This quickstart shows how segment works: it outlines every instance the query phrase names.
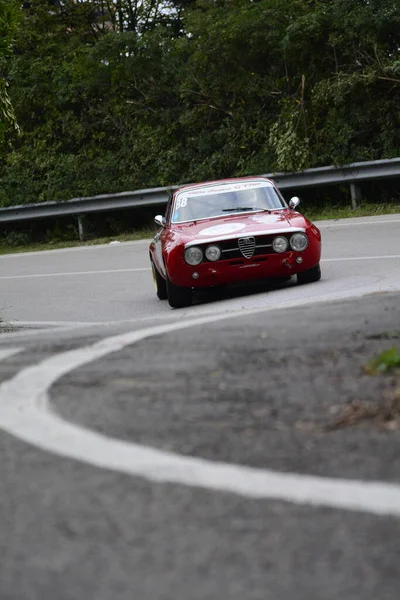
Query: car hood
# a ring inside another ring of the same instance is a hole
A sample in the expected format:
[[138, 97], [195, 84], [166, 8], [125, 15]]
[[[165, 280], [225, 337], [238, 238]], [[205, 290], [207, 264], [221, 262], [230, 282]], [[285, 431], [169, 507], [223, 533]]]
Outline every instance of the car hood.
[[174, 229], [186, 237], [205, 241], [209, 239], [226, 239], [252, 235], [260, 235], [270, 233], [283, 233], [294, 228], [301, 229], [306, 227], [305, 219], [298, 213], [291, 211], [282, 211], [269, 214], [266, 212], [256, 212], [210, 219], [178, 225], [175, 225]]

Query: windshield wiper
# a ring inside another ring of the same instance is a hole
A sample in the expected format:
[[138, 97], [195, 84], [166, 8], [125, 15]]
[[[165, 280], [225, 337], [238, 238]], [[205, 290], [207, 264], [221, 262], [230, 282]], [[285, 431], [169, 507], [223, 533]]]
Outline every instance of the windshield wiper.
[[231, 208], [223, 209], [222, 212], [235, 212], [254, 211], [261, 211], [271, 213], [270, 209], [265, 208], [253, 207], [235, 207]]

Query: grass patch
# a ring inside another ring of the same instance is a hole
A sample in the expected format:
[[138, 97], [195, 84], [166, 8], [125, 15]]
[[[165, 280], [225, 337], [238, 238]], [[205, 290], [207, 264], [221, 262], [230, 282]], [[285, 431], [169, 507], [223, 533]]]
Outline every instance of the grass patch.
[[400, 369], [400, 353], [397, 347], [392, 347], [373, 359], [369, 364], [365, 366], [365, 370], [368, 374], [375, 375], [381, 373], [386, 373], [395, 369]]
[[[153, 225], [147, 225], [133, 232], [129, 232], [103, 237], [95, 237], [84, 242], [68, 239], [64, 240], [60, 239], [56, 239], [49, 241], [30, 243], [25, 234], [8, 235], [9, 240], [0, 238], [0, 255], [15, 253], [30, 252], [57, 249], [78, 247], [104, 244], [108, 244], [112, 241], [132, 241], [151, 238], [154, 236], [156, 229]], [[320, 207], [309, 206], [305, 203], [299, 207], [302, 213], [309, 219], [313, 221], [324, 220], [340, 219], [388, 214], [400, 214], [400, 204], [388, 203], [373, 204], [367, 203], [361, 205], [358, 209], [353, 210], [349, 207], [334, 207], [330, 206]]]
[[387, 203], [377, 204], [372, 204], [366, 203], [354, 210], [350, 207], [334, 207], [330, 206], [320, 207], [309, 207], [300, 205], [300, 211], [304, 210], [304, 213], [307, 218], [314, 221], [319, 220], [329, 220], [370, 216], [377, 216], [387, 214], [396, 214], [400, 213], [400, 204]]

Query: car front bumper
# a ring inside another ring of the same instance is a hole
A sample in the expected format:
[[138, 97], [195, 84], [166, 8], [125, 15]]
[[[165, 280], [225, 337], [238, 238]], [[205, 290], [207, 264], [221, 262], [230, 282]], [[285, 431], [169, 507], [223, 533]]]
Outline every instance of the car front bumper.
[[185, 287], [203, 288], [240, 282], [271, 279], [291, 276], [314, 267], [320, 260], [320, 248], [309, 248], [301, 253], [292, 251], [279, 254], [270, 254], [253, 257], [249, 259], [244, 258], [211, 262], [204, 262], [196, 266], [190, 266], [184, 260], [174, 261], [174, 265], [168, 265], [169, 278], [174, 284]]

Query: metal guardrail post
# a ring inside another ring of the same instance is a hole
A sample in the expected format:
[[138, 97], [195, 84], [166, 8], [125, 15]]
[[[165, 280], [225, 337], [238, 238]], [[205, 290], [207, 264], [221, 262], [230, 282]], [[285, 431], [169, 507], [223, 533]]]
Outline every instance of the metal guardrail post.
[[360, 203], [361, 203], [362, 199], [362, 192], [360, 186], [354, 183], [350, 183], [351, 203], [353, 211], [354, 209], [355, 211]]
[[86, 237], [86, 227], [85, 218], [86, 218], [84, 214], [80, 214], [77, 218], [78, 222], [78, 227], [79, 239], [81, 242], [85, 241]]

